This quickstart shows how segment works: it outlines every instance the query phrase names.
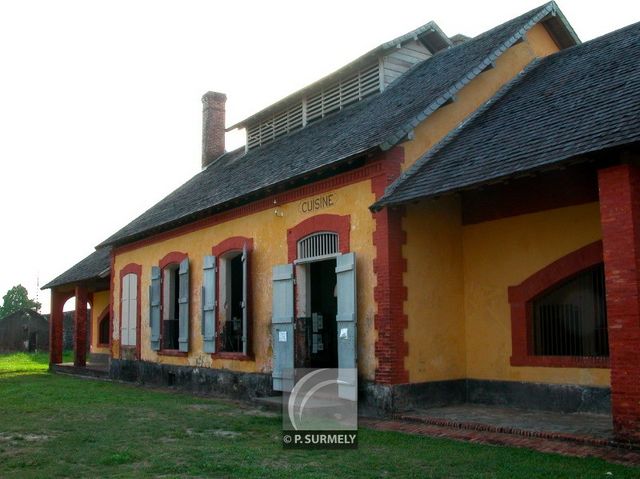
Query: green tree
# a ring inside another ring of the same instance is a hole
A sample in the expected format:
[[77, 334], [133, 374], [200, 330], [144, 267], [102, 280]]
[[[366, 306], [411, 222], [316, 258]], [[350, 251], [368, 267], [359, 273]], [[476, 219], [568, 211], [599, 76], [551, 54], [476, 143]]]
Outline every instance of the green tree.
[[3, 303], [0, 309], [0, 318], [2, 318], [17, 311], [24, 309], [32, 309], [38, 311], [42, 307], [40, 303], [28, 297], [28, 292], [26, 288], [20, 284], [9, 289], [3, 297]]

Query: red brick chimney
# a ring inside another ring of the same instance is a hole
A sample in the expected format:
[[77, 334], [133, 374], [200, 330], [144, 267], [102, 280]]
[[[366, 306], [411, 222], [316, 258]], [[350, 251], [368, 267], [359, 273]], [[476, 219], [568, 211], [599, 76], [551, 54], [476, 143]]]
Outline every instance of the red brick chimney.
[[225, 94], [211, 91], [202, 96], [203, 108], [202, 155], [202, 169], [206, 168], [209, 164], [221, 156], [225, 151], [225, 104], [227, 98]]

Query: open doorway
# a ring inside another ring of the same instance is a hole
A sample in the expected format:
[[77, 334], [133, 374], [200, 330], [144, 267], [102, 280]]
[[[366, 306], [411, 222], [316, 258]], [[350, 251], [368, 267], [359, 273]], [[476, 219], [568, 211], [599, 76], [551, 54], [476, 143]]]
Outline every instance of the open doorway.
[[304, 368], [338, 368], [337, 330], [336, 321], [337, 309], [336, 286], [336, 262], [335, 258], [312, 262], [298, 265], [299, 302], [296, 335], [296, 366]]

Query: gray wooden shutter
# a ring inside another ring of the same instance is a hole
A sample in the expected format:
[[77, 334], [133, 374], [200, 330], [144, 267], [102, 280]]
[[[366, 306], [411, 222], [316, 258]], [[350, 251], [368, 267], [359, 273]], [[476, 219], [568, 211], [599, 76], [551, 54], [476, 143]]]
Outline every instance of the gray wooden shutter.
[[293, 264], [273, 266], [272, 287], [272, 333], [273, 355], [273, 389], [277, 391], [291, 391], [293, 387], [294, 347], [293, 343], [294, 309], [294, 297]]
[[216, 256], [204, 256], [202, 296], [202, 316], [201, 333], [203, 337], [203, 351], [206, 353], [215, 353], [216, 349], [216, 335], [215, 328], [216, 306]]
[[339, 396], [347, 399], [356, 400], [357, 394], [357, 355], [356, 330], [357, 310], [356, 285], [356, 260], [355, 253], [340, 254], [336, 259], [337, 291], [337, 322], [339, 378], [342, 382], [339, 386]]
[[248, 253], [246, 243], [243, 247], [243, 251], [241, 259], [242, 260], [243, 274], [242, 297], [242, 342], [243, 354], [247, 355], [248, 347], [248, 303]]
[[161, 272], [160, 268], [156, 266], [152, 266], [151, 271], [151, 284], [149, 288], [150, 313], [151, 345], [151, 350], [160, 350], [160, 322], [161, 314], [160, 310], [161, 302], [161, 298], [160, 289], [161, 291], [160, 278]]
[[189, 348], [189, 266], [189, 261], [187, 257], [180, 263], [179, 270], [179, 296], [178, 300], [179, 304], [179, 335], [178, 339], [179, 345], [179, 350], [182, 352], [188, 352]]

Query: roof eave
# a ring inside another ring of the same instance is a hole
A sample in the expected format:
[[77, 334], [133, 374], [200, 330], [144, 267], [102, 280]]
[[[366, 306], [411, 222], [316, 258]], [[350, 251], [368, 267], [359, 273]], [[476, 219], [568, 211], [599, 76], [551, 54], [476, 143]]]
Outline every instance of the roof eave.
[[560, 49], [563, 49], [578, 45], [582, 43], [580, 39], [564, 15], [555, 2], [553, 2], [554, 8], [546, 18], [542, 20], [542, 23], [554, 40]]
[[[380, 150], [377, 145], [359, 151], [318, 168], [304, 172], [276, 183], [261, 187], [226, 202], [215, 205], [200, 211], [197, 211], [183, 218], [178, 219], [159, 226], [112, 240], [109, 238], [96, 246], [96, 249], [107, 247], [117, 248], [121, 246], [143, 240], [147, 238], [200, 220], [208, 216], [222, 212], [232, 208], [258, 200], [269, 195], [271, 190], [277, 189], [293, 182], [297, 182], [302, 180], [310, 175], [316, 175], [333, 168], [358, 159], [366, 155]], [[298, 184], [292, 188], [298, 187]]]

